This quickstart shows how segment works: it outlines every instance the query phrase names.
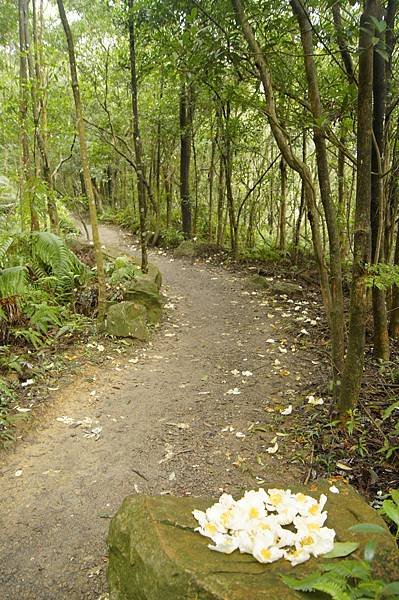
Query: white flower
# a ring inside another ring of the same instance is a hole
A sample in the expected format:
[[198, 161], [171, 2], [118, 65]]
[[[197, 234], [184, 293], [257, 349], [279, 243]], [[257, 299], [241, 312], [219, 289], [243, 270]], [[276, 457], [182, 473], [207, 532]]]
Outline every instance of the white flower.
[[[246, 491], [243, 497], [236, 501], [231, 495], [224, 493], [217, 502], [205, 511], [194, 510], [193, 515], [200, 525], [196, 530], [202, 535], [211, 539], [213, 543], [208, 546], [212, 550], [228, 554], [237, 549], [242, 553], [252, 554], [260, 563], [271, 563], [283, 557], [294, 566], [308, 560], [311, 555], [316, 556], [327, 553], [334, 547], [335, 530], [324, 526], [328, 513], [323, 510], [327, 500], [326, 495], [322, 494], [318, 500], [308, 495], [300, 493], [294, 494], [288, 489], [271, 488], [266, 491], [262, 488], [257, 489]], [[296, 531], [283, 527], [292, 524]]]
[[321, 494], [319, 501], [318, 501], [308, 495], [309, 500], [298, 504], [298, 512], [303, 516], [315, 517], [320, 516], [322, 512], [325, 505], [327, 501], [327, 497], [325, 494]]
[[222, 534], [216, 534], [213, 539], [214, 545], [208, 545], [208, 549], [227, 554], [231, 554], [235, 550], [238, 548], [238, 541], [236, 537], [228, 535]]
[[254, 374], [250, 371], [248, 370], [246, 371], [242, 371], [242, 376], [249, 377], [253, 375]]
[[259, 535], [256, 538], [253, 545], [253, 551], [252, 553], [254, 557], [257, 560], [262, 563], [270, 563], [274, 562], [278, 560], [284, 556], [284, 551], [280, 548], [277, 547], [270, 544], [270, 536]]
[[284, 416], [290, 415], [292, 412], [293, 408], [294, 407], [290, 404], [286, 409], [280, 410], [280, 414]]
[[310, 557], [310, 554], [303, 548], [299, 548], [301, 549], [291, 549], [287, 551], [284, 552], [284, 558], [290, 562], [292, 566], [295, 566], [302, 563], [307, 561]]
[[329, 486], [329, 490], [331, 493], [338, 494], [340, 493], [339, 488], [338, 488], [334, 485], [333, 484], [330, 488]]
[[291, 499], [292, 495], [290, 489], [285, 490], [276, 488], [272, 488], [267, 490], [269, 498], [267, 504], [267, 509], [270, 511], [274, 511], [278, 509], [278, 507], [288, 503]]
[[302, 529], [298, 532], [297, 541], [295, 544], [296, 550], [302, 549], [316, 557], [331, 551], [334, 545], [335, 531], [327, 527], [323, 527], [318, 530], [307, 528]]
[[206, 514], [208, 521], [216, 525], [218, 533], [226, 533], [230, 530], [240, 529], [240, 515], [235, 505], [231, 506], [225, 506], [219, 503], [217, 503], [207, 509]]
[[308, 403], [309, 404], [316, 405], [320, 405], [324, 404], [324, 400], [321, 398], [316, 398], [312, 395], [311, 395], [307, 397]]

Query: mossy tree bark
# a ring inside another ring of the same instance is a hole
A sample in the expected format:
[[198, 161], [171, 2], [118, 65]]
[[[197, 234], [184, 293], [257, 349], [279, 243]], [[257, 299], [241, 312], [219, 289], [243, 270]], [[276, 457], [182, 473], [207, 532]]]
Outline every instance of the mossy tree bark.
[[184, 73], [181, 77], [179, 100], [180, 145], [180, 193], [181, 203], [182, 225], [183, 233], [186, 239], [192, 238], [192, 215], [190, 191], [190, 174], [192, 125], [192, 96], [190, 86], [187, 82], [187, 78]]
[[316, 152], [317, 170], [321, 200], [323, 206], [328, 235], [330, 260], [331, 316], [330, 320], [332, 344], [332, 356], [335, 382], [334, 389], [338, 399], [339, 388], [343, 370], [345, 338], [344, 333], [344, 308], [342, 282], [341, 251], [339, 228], [337, 215], [331, 192], [330, 175], [324, 126], [323, 127], [324, 117], [318, 85], [318, 79], [314, 56], [312, 26], [309, 16], [304, 7], [302, 0], [291, 0], [291, 5], [299, 25], [304, 56], [304, 61], [310, 107], [315, 125], [313, 127], [313, 139]]
[[138, 96], [136, 65], [135, 36], [135, 27], [133, 10], [134, 8], [134, 0], [128, 0], [128, 5], [129, 13], [128, 18], [129, 40], [130, 73], [131, 77], [131, 95], [133, 119], [133, 127], [134, 147], [136, 164], [138, 197], [140, 228], [140, 235], [141, 253], [142, 259], [141, 264], [142, 270], [145, 274], [148, 269], [147, 242], [147, 213], [146, 190], [145, 184], [146, 180], [143, 158], [143, 148], [140, 134]]
[[19, 186], [20, 202], [21, 221], [22, 231], [29, 226], [31, 231], [36, 231], [40, 229], [37, 213], [34, 204], [32, 190], [30, 156], [28, 132], [27, 131], [28, 107], [29, 85], [28, 63], [29, 45], [28, 0], [19, 0], [18, 4], [19, 26], [19, 41], [20, 61], [19, 82], [20, 86], [19, 109], [20, 149], [21, 153], [20, 164]]
[[88, 201], [90, 218], [97, 271], [98, 295], [98, 322], [101, 329], [104, 324], [106, 308], [106, 291], [104, 263], [99, 232], [96, 208], [88, 157], [86, 133], [76, 65], [74, 45], [72, 34], [65, 11], [63, 0], [57, 0], [58, 7], [60, 16], [66, 37], [68, 49], [69, 62], [76, 117], [76, 126], [79, 139], [83, 181]]
[[372, 133], [373, 60], [373, 40], [375, 33], [374, 19], [378, 18], [379, 9], [377, 0], [367, 0], [364, 9], [360, 22], [359, 43], [359, 70], [358, 101], [357, 160], [358, 164], [357, 173], [356, 201], [354, 231], [354, 250], [350, 304], [348, 347], [343, 377], [339, 406], [340, 414], [345, 415], [347, 411], [354, 408], [358, 401], [363, 371], [365, 344], [365, 327], [367, 312], [367, 289], [366, 285], [367, 269], [371, 256], [370, 210], [371, 206], [371, 166]]

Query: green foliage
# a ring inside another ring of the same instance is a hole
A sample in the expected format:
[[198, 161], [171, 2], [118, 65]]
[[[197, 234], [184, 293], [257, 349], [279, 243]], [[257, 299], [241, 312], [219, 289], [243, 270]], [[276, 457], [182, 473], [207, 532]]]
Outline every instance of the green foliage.
[[395, 598], [399, 598], [399, 582], [387, 582], [381, 579], [373, 578], [371, 562], [365, 559], [361, 560], [345, 560], [332, 563], [320, 564], [319, 571], [313, 573], [301, 579], [296, 579], [291, 577], [283, 576], [282, 579], [291, 589], [304, 592], [312, 592], [317, 591], [325, 593], [334, 600], [349, 600]]
[[390, 489], [390, 498], [385, 499], [382, 504], [382, 506], [379, 511], [389, 525], [397, 540], [399, 541], [399, 490]]
[[368, 275], [366, 281], [367, 286], [370, 287], [374, 286], [380, 289], [384, 290], [388, 289], [392, 286], [395, 285], [399, 286], [399, 266], [390, 264], [382, 263], [377, 264], [368, 266]]
[[0, 299], [5, 299], [9, 297], [21, 296], [27, 292], [27, 267], [23, 266], [16, 266], [14, 267], [10, 267], [0, 270]]
[[181, 231], [173, 228], [169, 228], [162, 231], [161, 237], [161, 241], [162, 245], [168, 248], [175, 248], [179, 246], [184, 240], [184, 236]]
[[32, 269], [38, 279], [46, 280], [49, 282], [48, 276], [54, 277], [53, 281], [56, 292], [61, 295], [70, 294], [76, 285], [81, 285], [88, 280], [88, 270], [79, 260], [73, 252], [68, 248], [63, 240], [51, 232], [36, 232], [32, 234], [31, 246], [32, 258]]

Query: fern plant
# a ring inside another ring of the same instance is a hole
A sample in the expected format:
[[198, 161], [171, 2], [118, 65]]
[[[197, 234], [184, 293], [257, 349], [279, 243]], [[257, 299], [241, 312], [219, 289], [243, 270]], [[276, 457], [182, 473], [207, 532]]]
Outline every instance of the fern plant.
[[378, 600], [386, 598], [399, 598], [399, 582], [393, 582], [389, 583], [381, 579], [374, 579], [372, 575], [372, 571], [370, 562], [363, 560], [351, 560], [350, 559], [331, 563], [321, 564], [318, 572], [313, 573], [302, 579], [297, 579], [286, 576], [282, 576], [283, 581], [293, 590], [304, 592], [313, 592], [317, 591], [325, 593], [333, 600], [364, 600], [369, 599]]

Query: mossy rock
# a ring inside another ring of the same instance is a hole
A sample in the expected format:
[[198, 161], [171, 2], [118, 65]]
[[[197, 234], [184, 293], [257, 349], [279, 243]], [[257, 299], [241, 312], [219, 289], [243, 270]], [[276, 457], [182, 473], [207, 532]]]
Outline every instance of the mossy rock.
[[107, 312], [106, 329], [108, 334], [119, 337], [132, 337], [143, 341], [147, 341], [149, 336], [146, 325], [147, 317], [147, 311], [145, 307], [137, 302], [127, 301], [122, 301], [109, 307]]
[[145, 306], [147, 311], [147, 318], [149, 322], [156, 323], [160, 321], [163, 307], [163, 300], [161, 295], [155, 282], [145, 276], [141, 276], [128, 282], [124, 294], [124, 300], [136, 302]]
[[174, 253], [175, 257], [182, 258], [193, 258], [197, 255], [196, 249], [196, 245], [194, 241], [190, 240], [186, 240], [182, 242], [181, 242], [179, 246], [174, 250]]
[[292, 296], [298, 296], [303, 295], [303, 289], [301, 285], [291, 282], [282, 281], [282, 280], [268, 278], [258, 274], [254, 274], [247, 279], [247, 287], [251, 289], [268, 290], [274, 294]]
[[[205, 510], [216, 500], [203, 498], [145, 497], [136, 495], [127, 497], [111, 522], [108, 539], [109, 555], [108, 579], [111, 600], [286, 600], [305, 599], [309, 596], [289, 589], [281, 580], [281, 575], [293, 575], [299, 578], [315, 570], [323, 559], [313, 559], [294, 568], [285, 560], [265, 565], [256, 562], [251, 556], [237, 552], [227, 555], [210, 551], [207, 547], [209, 541], [193, 531], [197, 524], [191, 513], [194, 508]], [[337, 484], [341, 492], [336, 495], [328, 491], [329, 484], [325, 481], [308, 486], [292, 487], [293, 491], [302, 491], [318, 498], [322, 492], [327, 494], [328, 525], [337, 531], [337, 541], [353, 541], [356, 537], [348, 531], [348, 527], [361, 522], [376, 523], [384, 527], [388, 535], [380, 535], [376, 561], [383, 571], [387, 565], [394, 565], [398, 558], [396, 545], [379, 515], [369, 507], [353, 489], [348, 486]], [[359, 536], [355, 540], [360, 541], [359, 556], [365, 544], [371, 536]], [[265, 487], [286, 487], [279, 482]], [[313, 592], [312, 598], [319, 599], [325, 597]]]
[[246, 284], [248, 288], [253, 289], [270, 289], [273, 283], [266, 278], [260, 275], [256, 274], [254, 274], [246, 280]]
[[112, 246], [107, 246], [105, 254], [111, 259], [115, 260], [115, 267], [117, 268], [122, 266], [126, 266], [126, 264], [133, 264], [137, 267], [135, 270], [135, 275], [137, 279], [142, 277], [150, 280], [154, 282], [159, 290], [162, 285], [162, 275], [158, 267], [150, 262], [148, 265], [148, 271], [146, 274], [142, 273], [140, 260], [134, 256], [120, 254], [120, 249]]

